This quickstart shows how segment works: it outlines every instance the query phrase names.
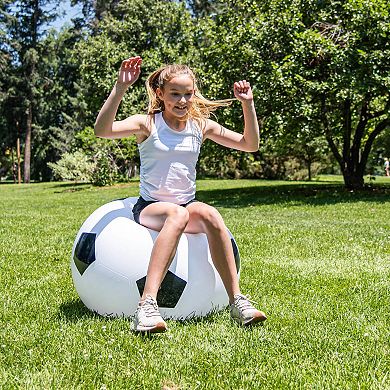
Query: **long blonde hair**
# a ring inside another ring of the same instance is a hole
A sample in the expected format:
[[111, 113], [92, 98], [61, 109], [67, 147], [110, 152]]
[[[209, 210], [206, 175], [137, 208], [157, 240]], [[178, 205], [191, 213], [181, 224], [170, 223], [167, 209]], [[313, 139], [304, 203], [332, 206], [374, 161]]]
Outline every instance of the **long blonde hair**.
[[194, 88], [194, 97], [193, 102], [186, 118], [184, 119], [190, 118], [195, 120], [200, 125], [204, 124], [206, 119], [209, 118], [211, 113], [220, 107], [225, 107], [230, 105], [235, 99], [231, 99], [217, 100], [213, 101], [206, 98], [200, 93], [197, 85], [197, 81], [194, 72], [186, 65], [176, 64], [172, 64], [161, 67], [151, 74], [149, 76], [146, 81], [146, 87], [149, 99], [148, 114], [153, 114], [164, 111], [165, 107], [163, 101], [158, 97], [156, 92], [157, 88], [163, 89], [166, 82], [179, 75], [188, 75], [193, 80]]

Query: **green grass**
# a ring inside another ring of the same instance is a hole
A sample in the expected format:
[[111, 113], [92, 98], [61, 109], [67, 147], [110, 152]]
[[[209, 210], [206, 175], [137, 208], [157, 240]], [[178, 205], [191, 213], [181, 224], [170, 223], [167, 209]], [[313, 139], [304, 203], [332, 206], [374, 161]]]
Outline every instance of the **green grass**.
[[60, 183], [21, 185], [0, 184], [0, 389], [163, 389], [290, 389], [390, 389], [390, 181], [376, 182], [373, 190], [359, 193], [345, 191], [339, 178], [322, 177], [320, 181], [309, 183], [254, 181], [226, 181], [204, 180], [198, 182], [198, 198], [218, 207], [237, 242], [241, 256], [241, 286], [269, 316], [266, 324], [249, 329], [241, 328], [231, 322], [227, 310], [208, 317], [183, 323], [169, 321], [169, 333], [147, 337], [131, 334], [128, 320], [101, 318], [85, 309], [73, 287], [69, 265], [73, 241], [83, 221], [99, 206], [116, 198], [138, 195], [138, 182], [106, 188]]

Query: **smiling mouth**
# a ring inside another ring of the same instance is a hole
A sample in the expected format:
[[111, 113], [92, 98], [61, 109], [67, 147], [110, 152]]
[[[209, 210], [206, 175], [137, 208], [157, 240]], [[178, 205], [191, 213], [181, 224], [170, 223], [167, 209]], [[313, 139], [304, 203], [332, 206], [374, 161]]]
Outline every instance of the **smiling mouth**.
[[181, 107], [179, 106], [175, 106], [176, 109], [183, 111], [187, 109], [187, 107], [185, 106]]

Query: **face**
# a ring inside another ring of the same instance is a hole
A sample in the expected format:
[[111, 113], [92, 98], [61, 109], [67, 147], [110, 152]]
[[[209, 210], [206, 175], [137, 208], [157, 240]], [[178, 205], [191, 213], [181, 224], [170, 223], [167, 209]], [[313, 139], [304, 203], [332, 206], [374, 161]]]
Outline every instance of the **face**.
[[169, 81], [165, 83], [163, 89], [158, 88], [156, 92], [158, 97], [164, 102], [165, 110], [166, 114], [172, 115], [176, 117], [181, 118], [185, 117], [188, 113], [192, 104], [193, 100], [194, 92], [194, 82], [192, 78], [188, 75], [179, 75], [174, 77]]

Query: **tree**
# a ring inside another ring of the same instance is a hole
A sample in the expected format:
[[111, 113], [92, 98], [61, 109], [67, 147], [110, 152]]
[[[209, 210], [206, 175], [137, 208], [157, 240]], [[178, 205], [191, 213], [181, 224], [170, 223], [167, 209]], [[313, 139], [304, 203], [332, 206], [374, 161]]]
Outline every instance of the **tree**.
[[1, 140], [0, 145], [0, 151], [1, 155], [0, 162], [0, 177], [8, 176], [8, 173], [15, 168], [14, 165], [16, 158], [16, 154], [15, 150], [17, 134], [14, 130], [17, 128], [17, 120], [14, 116], [13, 107], [9, 98], [14, 88], [13, 83], [14, 79], [13, 75], [12, 56], [10, 50], [10, 38], [7, 33], [8, 27], [12, 24], [13, 20], [11, 13], [11, 1], [7, 0], [2, 0], [0, 3], [0, 136]]
[[[10, 59], [4, 76], [5, 84], [1, 88], [4, 98], [0, 106], [2, 113], [2, 121], [0, 125], [0, 131], [8, 136], [2, 137], [4, 149], [12, 151], [17, 137], [21, 137], [22, 130], [27, 132], [26, 140], [24, 144], [25, 156], [25, 182], [31, 179], [40, 180], [49, 180], [53, 178], [52, 171], [47, 167], [47, 162], [58, 160], [63, 153], [69, 150], [75, 132], [84, 128], [84, 114], [86, 107], [79, 95], [80, 87], [76, 84], [79, 77], [77, 66], [71, 59], [71, 51], [75, 43], [82, 38], [81, 32], [73, 28], [67, 28], [57, 33], [54, 29], [47, 30], [47, 23], [55, 17], [54, 8], [59, 1], [37, 2], [38, 21], [35, 25], [37, 29], [34, 43], [28, 32], [30, 19], [25, 15], [30, 15], [27, 8], [21, 14], [18, 7], [24, 6], [21, 2], [14, 2], [7, 21], [3, 23], [6, 41], [2, 47]], [[27, 161], [30, 156], [30, 165]], [[40, 14], [39, 9], [45, 14]], [[26, 24], [23, 28], [22, 22]]]
[[77, 18], [73, 21], [76, 27], [88, 27], [94, 34], [98, 30], [100, 22], [106, 17], [110, 14], [115, 14], [117, 7], [121, 0], [112, 0], [108, 1], [96, 0], [71, 0], [71, 6], [80, 5], [82, 8], [83, 18]]
[[198, 18], [203, 17], [208, 17], [214, 15], [215, 15], [220, 12], [224, 5], [221, 1], [217, 0], [188, 0], [186, 2], [193, 15]]
[[306, 2], [306, 7], [301, 6], [301, 26], [294, 35], [290, 52], [278, 64], [279, 80], [287, 79], [291, 85], [289, 102], [293, 110], [289, 110], [294, 116], [303, 120], [310, 119], [320, 134], [324, 135], [344, 177], [346, 187], [352, 189], [363, 188], [365, 171], [369, 155], [375, 138], [390, 126], [390, 118], [389, 114], [390, 102], [389, 88], [390, 84], [390, 47], [388, 37], [390, 31], [389, 18], [390, 6], [388, 2], [366, 0], [359, 2], [353, 1]]
[[63, 29], [59, 33], [53, 30], [49, 32], [45, 38], [41, 40], [40, 59], [37, 70], [42, 82], [38, 91], [36, 103], [36, 112], [34, 128], [34, 139], [32, 177], [39, 180], [52, 180], [52, 170], [48, 168], [47, 162], [58, 160], [62, 154], [70, 150], [75, 134], [85, 127], [85, 117], [86, 105], [82, 98], [80, 88], [78, 84], [79, 74], [77, 65], [71, 58], [74, 45], [79, 38], [72, 29]]
[[383, 0], [341, 1], [333, 0], [322, 1], [306, 0], [285, 2], [278, 0], [263, 1], [245, 0], [241, 1], [230, 1], [225, 11], [217, 15], [205, 39], [211, 43], [202, 53], [215, 74], [213, 81], [219, 80], [217, 85], [223, 85], [234, 79], [240, 74], [246, 74], [255, 83], [259, 117], [264, 119], [264, 135], [278, 134], [282, 138], [286, 133], [299, 134], [309, 122], [312, 135], [325, 137], [329, 146], [343, 173], [345, 184], [348, 188], [361, 188], [364, 183], [363, 177], [369, 154], [375, 138], [390, 126], [389, 110], [390, 106], [390, 69], [389, 24], [390, 2]]
[[331, 2], [331, 7], [318, 15], [323, 19], [312, 24], [302, 35], [302, 39], [310, 50], [309, 56], [296, 47], [301, 59], [306, 57], [306, 68], [296, 69], [301, 77], [299, 84], [315, 105], [323, 132], [343, 174], [346, 187], [352, 189], [363, 187], [365, 170], [370, 152], [375, 138], [390, 126], [390, 96], [389, 92], [390, 80], [389, 74], [390, 68], [390, 46], [387, 37], [389, 33], [389, 15], [390, 7], [388, 2], [374, 1], [353, 2], [349, 1], [340, 6], [335, 2]]
[[30, 182], [31, 151], [32, 139], [32, 135], [36, 113], [37, 100], [39, 97], [39, 90], [41, 86], [41, 79], [38, 72], [38, 67], [42, 46], [40, 46], [40, 38], [45, 34], [44, 27], [58, 16], [56, 10], [60, 0], [22, 0], [9, 2], [11, 6], [10, 11], [13, 17], [8, 20], [6, 25], [7, 29], [7, 38], [9, 43], [7, 49], [12, 59], [12, 63], [14, 78], [12, 87], [8, 99], [16, 103], [15, 108], [15, 115], [19, 118], [18, 122], [25, 130], [24, 155], [24, 182]]

